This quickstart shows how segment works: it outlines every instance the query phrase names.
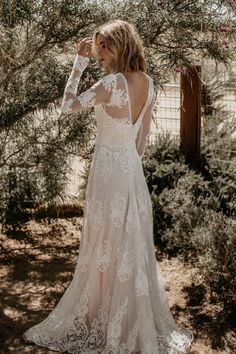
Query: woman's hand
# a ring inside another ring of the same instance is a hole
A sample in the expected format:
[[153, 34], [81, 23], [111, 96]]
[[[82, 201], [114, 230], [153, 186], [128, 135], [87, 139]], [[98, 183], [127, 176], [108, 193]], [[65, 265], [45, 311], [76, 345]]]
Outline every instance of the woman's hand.
[[91, 56], [91, 49], [92, 41], [91, 37], [86, 37], [77, 43], [77, 53], [82, 56], [89, 57]]

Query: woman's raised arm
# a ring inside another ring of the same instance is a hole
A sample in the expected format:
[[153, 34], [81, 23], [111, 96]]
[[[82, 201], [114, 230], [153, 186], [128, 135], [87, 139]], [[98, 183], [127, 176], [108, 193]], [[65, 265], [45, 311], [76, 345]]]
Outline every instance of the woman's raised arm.
[[87, 109], [99, 104], [109, 102], [113, 89], [116, 83], [114, 74], [110, 74], [98, 81], [89, 89], [76, 96], [79, 83], [83, 72], [87, 66], [89, 62], [90, 50], [88, 46], [86, 49], [86, 38], [78, 44], [79, 49], [75, 59], [71, 73], [66, 85], [62, 101], [61, 108], [61, 112], [65, 114], [69, 114]]

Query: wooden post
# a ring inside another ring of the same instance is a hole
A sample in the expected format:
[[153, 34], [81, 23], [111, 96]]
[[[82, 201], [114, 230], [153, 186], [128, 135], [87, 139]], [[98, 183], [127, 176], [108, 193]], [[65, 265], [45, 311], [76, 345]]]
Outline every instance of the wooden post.
[[180, 84], [181, 93], [180, 96], [181, 107], [180, 111], [180, 140], [181, 146], [185, 148], [190, 158], [195, 158], [199, 156], [200, 152], [200, 143], [201, 121], [201, 83], [200, 79], [201, 71], [201, 66], [197, 65], [188, 68], [187, 74], [181, 73]]

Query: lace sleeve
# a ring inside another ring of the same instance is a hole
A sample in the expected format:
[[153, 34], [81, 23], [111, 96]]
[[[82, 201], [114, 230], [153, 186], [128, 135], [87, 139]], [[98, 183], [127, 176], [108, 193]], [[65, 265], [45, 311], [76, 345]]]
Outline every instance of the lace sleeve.
[[142, 119], [142, 120], [138, 133], [136, 140], [136, 148], [141, 159], [145, 151], [145, 148], [148, 136], [149, 136], [150, 132], [151, 119], [152, 119], [154, 103], [154, 95], [152, 99], [152, 100], [147, 109]]
[[76, 55], [76, 56], [71, 73], [66, 85], [62, 101], [61, 110], [62, 113], [67, 114], [76, 112], [88, 109], [94, 106], [102, 103], [109, 102], [111, 96], [112, 90], [115, 86], [116, 82], [114, 74], [110, 74], [106, 76], [97, 82], [89, 89], [85, 91], [76, 97], [79, 82], [83, 72], [87, 66], [90, 58], [84, 56]]

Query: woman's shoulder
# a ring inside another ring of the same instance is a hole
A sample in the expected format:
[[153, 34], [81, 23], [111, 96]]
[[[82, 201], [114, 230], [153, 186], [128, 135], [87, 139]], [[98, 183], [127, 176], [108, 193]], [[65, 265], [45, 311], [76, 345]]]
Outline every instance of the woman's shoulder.
[[119, 73], [110, 73], [102, 77], [99, 81], [99, 83], [103, 85], [104, 87], [108, 89], [113, 88], [115, 88], [117, 86], [117, 82], [120, 78], [120, 77]]
[[[116, 72], [118, 73], [110, 73], [102, 77], [98, 82], [104, 86], [108, 89], [112, 88], [114, 88], [112, 89], [121, 87], [119, 83], [121, 83], [123, 88], [124, 84], [125, 85], [124, 79], [124, 75], [120, 72]], [[149, 80], [153, 86], [153, 81], [152, 77], [147, 74], [148, 73], [143, 73]], [[125, 82], [127, 80], [126, 78]]]

